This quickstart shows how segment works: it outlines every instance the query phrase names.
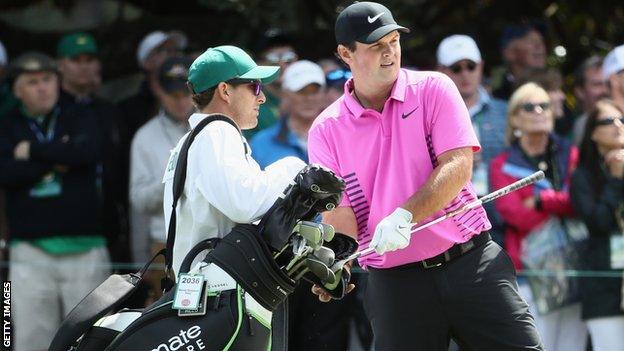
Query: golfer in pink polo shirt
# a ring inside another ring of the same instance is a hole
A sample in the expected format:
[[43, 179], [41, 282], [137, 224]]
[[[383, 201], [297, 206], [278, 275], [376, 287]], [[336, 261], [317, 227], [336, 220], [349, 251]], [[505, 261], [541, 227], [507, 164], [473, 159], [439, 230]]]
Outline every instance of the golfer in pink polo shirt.
[[[375, 253], [360, 258], [360, 264], [369, 271], [365, 306], [375, 334], [375, 350], [447, 350], [450, 337], [469, 350], [543, 350], [527, 305], [518, 294], [515, 272], [508, 255], [489, 237], [490, 223], [483, 208], [478, 207], [411, 235], [411, 227], [477, 199], [470, 181], [473, 153], [480, 150], [465, 104], [451, 79], [441, 73], [401, 70], [400, 32], [410, 31], [397, 24], [389, 10], [379, 3], [359, 2], [349, 6], [338, 17], [335, 28], [339, 56], [351, 69], [354, 77], [345, 84], [344, 94], [318, 116], [309, 132], [309, 161], [327, 166], [345, 179], [348, 187], [339, 208], [324, 214], [324, 219], [339, 231], [355, 236], [361, 248], [374, 247]], [[313, 289], [323, 301], [328, 296], [317, 287]]]

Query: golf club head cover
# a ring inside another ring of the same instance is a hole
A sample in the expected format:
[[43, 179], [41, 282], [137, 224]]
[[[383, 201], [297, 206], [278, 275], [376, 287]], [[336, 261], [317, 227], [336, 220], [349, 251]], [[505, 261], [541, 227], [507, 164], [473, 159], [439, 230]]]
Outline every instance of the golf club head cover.
[[345, 183], [343, 179], [336, 176], [334, 172], [322, 166], [315, 164], [311, 164], [304, 168], [296, 177], [295, 181], [304, 193], [306, 198], [312, 199], [313, 203], [311, 207], [312, 212], [305, 215], [304, 220], [312, 220], [320, 213], [326, 211], [330, 211], [337, 207], [340, 202], [345, 187]]
[[[344, 297], [346, 293], [346, 289], [350, 281], [351, 276], [349, 268], [339, 267], [338, 271], [334, 271], [336, 279], [333, 281], [323, 281], [315, 275], [309, 273], [304, 276], [304, 279], [323, 288], [334, 299], [340, 299]], [[324, 243], [324, 246], [334, 251], [335, 261], [338, 261], [346, 258], [355, 253], [358, 247], [356, 240], [350, 236], [337, 232], [336, 231], [333, 240]]]
[[263, 217], [259, 225], [261, 235], [273, 251], [278, 252], [286, 245], [297, 222], [301, 220], [308, 221], [312, 220], [321, 212], [333, 209], [339, 204], [346, 183], [329, 169], [316, 165], [308, 165], [295, 176], [294, 182], [285, 191], [285, 195], [277, 200]]
[[325, 243], [322, 245], [334, 251], [335, 257], [335, 262], [346, 258], [350, 256], [357, 251], [358, 245], [356, 240], [350, 236], [337, 232], [335, 232], [333, 239], [330, 241], [323, 242]]

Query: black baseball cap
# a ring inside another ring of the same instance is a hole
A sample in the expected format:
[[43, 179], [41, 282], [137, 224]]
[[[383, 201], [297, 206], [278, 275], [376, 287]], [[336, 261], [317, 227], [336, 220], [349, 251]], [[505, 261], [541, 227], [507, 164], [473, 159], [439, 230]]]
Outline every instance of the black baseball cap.
[[537, 20], [529, 20], [519, 24], [514, 24], [506, 26], [503, 31], [499, 41], [500, 48], [503, 49], [507, 47], [513, 40], [524, 37], [529, 31], [533, 30], [537, 30], [542, 36], [546, 38], [547, 32], [546, 24], [542, 21], [535, 19]]
[[355, 41], [366, 44], [370, 44], [377, 41], [394, 30], [409, 33], [409, 29], [397, 24], [388, 8], [381, 4], [373, 2], [356, 2], [346, 8], [339, 14], [335, 24], [335, 36], [338, 44], [347, 44]]
[[255, 43], [254, 52], [258, 55], [260, 55], [272, 48], [276, 47], [285, 46], [290, 46], [295, 48], [297, 41], [293, 33], [280, 28], [268, 28], [262, 35]]
[[161, 66], [159, 73], [159, 82], [161, 86], [166, 93], [171, 93], [179, 91], [187, 92], [187, 86], [186, 84], [190, 65], [192, 64], [192, 60], [186, 56], [178, 56], [176, 57], [172, 57], [166, 60]]

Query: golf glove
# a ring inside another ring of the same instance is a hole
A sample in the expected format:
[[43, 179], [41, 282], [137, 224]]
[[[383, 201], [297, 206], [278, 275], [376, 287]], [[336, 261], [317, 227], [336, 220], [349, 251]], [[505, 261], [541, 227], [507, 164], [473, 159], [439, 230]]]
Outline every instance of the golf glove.
[[372, 240], [369, 245], [370, 247], [374, 248], [377, 254], [382, 255], [387, 252], [393, 251], [407, 247], [409, 244], [411, 235], [412, 219], [412, 213], [400, 207], [398, 207], [394, 212], [380, 221], [376, 227]]

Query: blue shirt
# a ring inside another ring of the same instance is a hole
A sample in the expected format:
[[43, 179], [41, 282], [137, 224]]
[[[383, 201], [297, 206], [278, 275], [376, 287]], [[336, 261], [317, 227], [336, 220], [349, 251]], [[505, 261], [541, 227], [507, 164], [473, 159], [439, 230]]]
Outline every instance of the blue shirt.
[[250, 142], [252, 152], [252, 156], [260, 166], [263, 169], [279, 159], [289, 156], [294, 156], [299, 158], [305, 162], [308, 162], [308, 158], [306, 146], [302, 143], [295, 133], [288, 128], [287, 118], [282, 118], [279, 122], [267, 128], [260, 131], [254, 135]]
[[476, 105], [470, 108], [469, 111], [474, 128], [482, 148], [482, 160], [488, 165], [496, 156], [505, 150], [505, 134], [507, 122], [507, 102], [490, 96], [484, 88], [479, 87], [479, 100]]

